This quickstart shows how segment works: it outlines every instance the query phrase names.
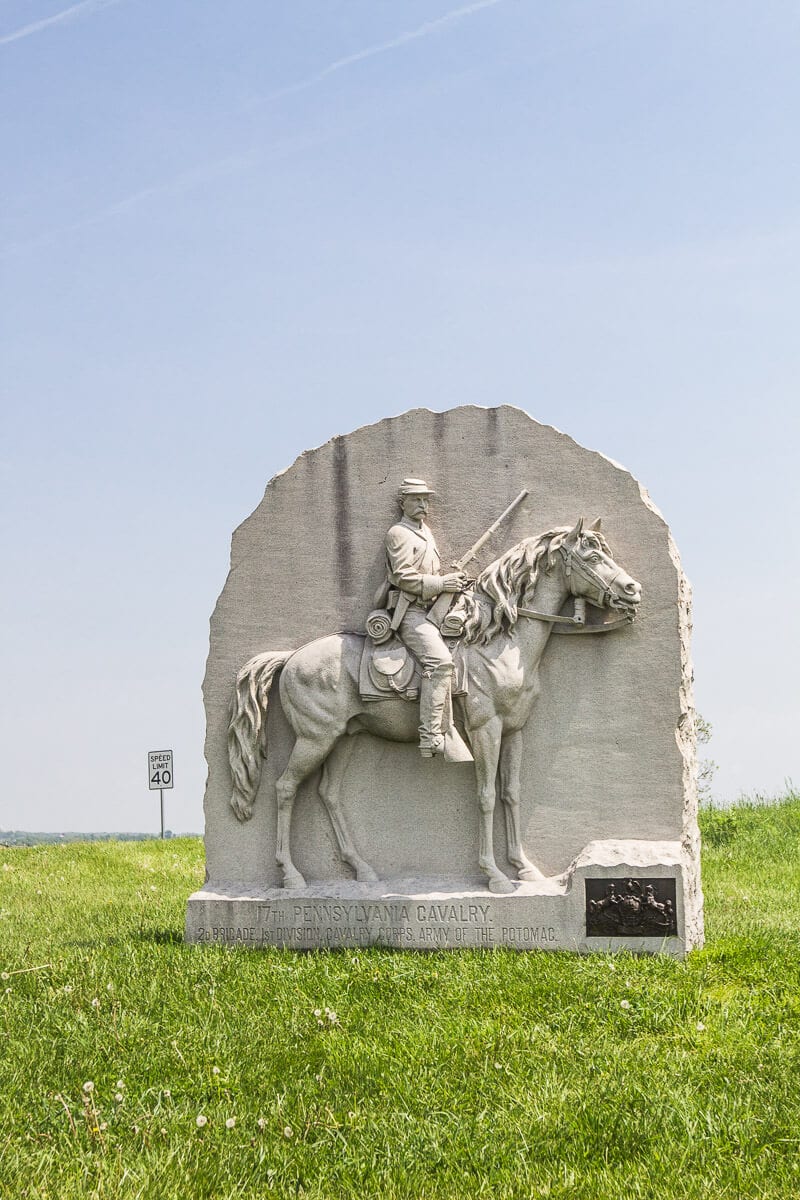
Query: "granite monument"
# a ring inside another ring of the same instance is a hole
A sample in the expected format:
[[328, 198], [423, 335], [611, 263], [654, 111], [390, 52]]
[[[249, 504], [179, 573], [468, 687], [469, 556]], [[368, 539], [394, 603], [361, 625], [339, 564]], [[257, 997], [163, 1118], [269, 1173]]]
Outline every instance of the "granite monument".
[[689, 640], [689, 590], [667, 527], [641, 487], [624, 469], [514, 408], [416, 410], [330, 441], [269, 482], [262, 504], [234, 536], [231, 571], [214, 614], [204, 694], [207, 714], [206, 885], [188, 901], [187, 940], [305, 948], [378, 944], [412, 948], [507, 945], [518, 948], [629, 949], [681, 955], [702, 941]]

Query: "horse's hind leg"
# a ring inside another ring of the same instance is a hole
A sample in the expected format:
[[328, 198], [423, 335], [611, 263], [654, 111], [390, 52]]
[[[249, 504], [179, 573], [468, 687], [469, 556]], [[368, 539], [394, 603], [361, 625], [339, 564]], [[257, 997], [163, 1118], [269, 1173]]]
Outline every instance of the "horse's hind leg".
[[526, 856], [521, 844], [520, 827], [520, 777], [522, 746], [522, 731], [516, 731], [506, 735], [503, 740], [500, 757], [500, 793], [504, 808], [507, 840], [508, 859], [517, 869], [521, 880], [529, 881], [543, 878], [542, 874]]
[[346, 818], [341, 805], [341, 791], [346, 770], [353, 752], [355, 736], [347, 735], [337, 742], [323, 766], [319, 792], [328, 813], [342, 859], [351, 866], [358, 881], [367, 882], [377, 881], [378, 877], [370, 865], [360, 857], [353, 841]]
[[284, 886], [288, 889], [297, 889], [305, 887], [305, 880], [292, 861], [290, 843], [292, 810], [299, 785], [327, 758], [333, 743], [329, 738], [323, 741], [299, 736], [293, 747], [287, 767], [276, 782], [277, 804], [277, 836], [276, 859], [283, 872]]

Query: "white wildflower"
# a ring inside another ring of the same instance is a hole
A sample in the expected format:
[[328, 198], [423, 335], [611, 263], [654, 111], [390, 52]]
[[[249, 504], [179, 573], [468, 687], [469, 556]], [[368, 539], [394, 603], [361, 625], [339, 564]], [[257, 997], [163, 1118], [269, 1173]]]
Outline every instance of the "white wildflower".
[[236, 1117], [228, 1117], [225, 1122], [225, 1127], [228, 1129], [233, 1129], [236, 1124]]
[[620, 1007], [627, 1010], [631, 1008], [631, 1002], [626, 999], [620, 1000]]
[[208, 1118], [203, 1114], [199, 1114], [196, 1118], [196, 1125], [198, 1128], [202, 1128], [208, 1123]]
[[94, 1091], [95, 1084], [91, 1081], [86, 1081], [82, 1086], [82, 1091], [88, 1095]]

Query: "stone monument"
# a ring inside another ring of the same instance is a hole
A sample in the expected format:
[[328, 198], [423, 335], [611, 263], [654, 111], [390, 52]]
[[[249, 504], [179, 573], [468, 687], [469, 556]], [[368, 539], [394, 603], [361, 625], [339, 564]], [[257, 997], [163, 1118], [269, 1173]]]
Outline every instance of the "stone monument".
[[262, 503], [234, 534], [230, 574], [214, 611], [204, 693], [207, 717], [206, 884], [188, 900], [188, 941], [307, 948], [380, 945], [414, 949], [509, 946], [520, 949], [627, 950], [682, 954], [703, 941], [694, 773], [694, 719], [689, 652], [690, 592], [666, 523], [638, 483], [621, 467], [515, 408], [414, 410], [345, 435], [305, 454], [268, 484]]

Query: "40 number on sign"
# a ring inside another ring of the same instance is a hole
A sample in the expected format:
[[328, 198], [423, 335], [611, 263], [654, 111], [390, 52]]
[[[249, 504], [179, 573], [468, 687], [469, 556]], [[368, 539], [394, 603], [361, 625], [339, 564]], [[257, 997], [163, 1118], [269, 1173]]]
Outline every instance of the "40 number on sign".
[[154, 790], [173, 788], [173, 751], [148, 752], [148, 767], [149, 789]]

